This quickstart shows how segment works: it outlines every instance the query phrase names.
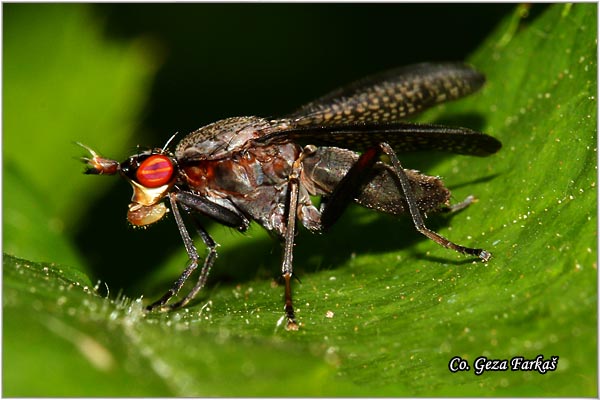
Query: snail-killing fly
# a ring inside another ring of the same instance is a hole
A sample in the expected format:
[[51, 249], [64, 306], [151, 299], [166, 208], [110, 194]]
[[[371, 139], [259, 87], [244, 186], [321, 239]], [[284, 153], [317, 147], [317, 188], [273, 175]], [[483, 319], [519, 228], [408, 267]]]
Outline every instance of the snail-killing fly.
[[[436, 150], [479, 156], [488, 156], [498, 151], [502, 145], [494, 137], [465, 128], [407, 122], [401, 120], [439, 103], [460, 98], [479, 89], [485, 81], [484, 75], [465, 65], [453, 63], [437, 64], [424, 63], [396, 69], [364, 79], [332, 92], [280, 119], [267, 119], [253, 116], [228, 118], [205, 126], [184, 137], [172, 151], [165, 147], [139, 152], [122, 162], [104, 158], [85, 146], [92, 156], [81, 158], [87, 165], [86, 173], [110, 175], [119, 173], [133, 186], [133, 194], [127, 215], [128, 221], [135, 226], [146, 226], [162, 219], [170, 208], [190, 260], [182, 274], [162, 297], [148, 306], [147, 310], [172, 310], [185, 306], [204, 286], [216, 256], [216, 243], [196, 218], [203, 216], [243, 232], [253, 220], [283, 242], [281, 272], [285, 288], [285, 316], [288, 330], [298, 330], [292, 299], [293, 250], [298, 221], [311, 232], [323, 232], [333, 225], [350, 203], [355, 202], [365, 207], [394, 215], [409, 214], [417, 231], [443, 246], [488, 262], [491, 255], [488, 251], [458, 245], [425, 227], [423, 213], [455, 210], [466, 206], [473, 200], [471, 196], [461, 203], [449, 205], [450, 192], [439, 178], [402, 167], [397, 152]], [[209, 253], [202, 263], [181, 214], [188, 215]], [[170, 301], [201, 263], [198, 281], [189, 293], [176, 302]], [[311, 195], [321, 199], [319, 204], [312, 204]]]

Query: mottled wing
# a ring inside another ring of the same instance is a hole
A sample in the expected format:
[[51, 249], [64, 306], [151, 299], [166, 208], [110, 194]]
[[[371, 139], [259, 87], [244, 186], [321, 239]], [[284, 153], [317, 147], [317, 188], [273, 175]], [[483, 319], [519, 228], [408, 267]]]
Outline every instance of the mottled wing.
[[461, 64], [419, 64], [389, 71], [351, 84], [302, 107], [265, 133], [258, 141], [263, 142], [294, 141], [303, 144], [343, 147], [361, 151], [385, 141], [399, 152], [434, 150], [481, 156], [487, 156], [499, 150], [502, 144], [494, 138], [470, 129], [404, 122], [400, 119], [422, 111], [436, 104], [468, 95], [481, 87], [485, 80], [484, 76], [471, 68]]
[[422, 63], [391, 70], [358, 81], [330, 93], [302, 107], [288, 117], [298, 126], [307, 125], [333, 125], [353, 123], [394, 123], [437, 104], [465, 96], [479, 89], [485, 83], [485, 76], [464, 64], [450, 63], [438, 64]]

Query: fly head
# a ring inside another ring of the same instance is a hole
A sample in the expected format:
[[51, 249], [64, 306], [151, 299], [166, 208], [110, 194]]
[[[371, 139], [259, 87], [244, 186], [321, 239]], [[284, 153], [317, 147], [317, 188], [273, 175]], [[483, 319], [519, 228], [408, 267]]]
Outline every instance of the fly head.
[[90, 148], [82, 144], [77, 143], [90, 152], [92, 158], [82, 157], [81, 161], [87, 164], [86, 174], [111, 175], [118, 173], [130, 183], [133, 189], [133, 193], [127, 216], [129, 222], [135, 226], [147, 226], [163, 218], [167, 211], [167, 206], [162, 202], [174, 185], [176, 180], [177, 164], [175, 158], [169, 153], [162, 149], [155, 149], [141, 152], [132, 156], [120, 163], [100, 156]]

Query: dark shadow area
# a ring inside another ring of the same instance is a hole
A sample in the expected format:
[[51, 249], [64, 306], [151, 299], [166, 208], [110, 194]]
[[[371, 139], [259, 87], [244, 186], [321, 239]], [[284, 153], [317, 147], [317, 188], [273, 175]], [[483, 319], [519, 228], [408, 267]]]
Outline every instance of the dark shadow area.
[[173, 131], [187, 132], [224, 117], [239, 115], [281, 116], [341, 85], [386, 69], [423, 61], [460, 61], [465, 59], [495, 27], [500, 19], [514, 10], [514, 5], [508, 4], [196, 4], [148, 4], [143, 6], [128, 4], [103, 4], [95, 7], [106, 20], [106, 35], [122, 38], [144, 37], [161, 50], [162, 64], [155, 81], [145, 118], [144, 139], [151, 140], [149, 144], [160, 143]]
[[455, 183], [452, 185], [452, 189], [455, 189], [470, 186], [479, 183], [483, 183], [491, 181], [501, 175], [502, 174], [491, 174], [486, 176], [475, 179], [468, 179], [464, 181], [459, 183]]

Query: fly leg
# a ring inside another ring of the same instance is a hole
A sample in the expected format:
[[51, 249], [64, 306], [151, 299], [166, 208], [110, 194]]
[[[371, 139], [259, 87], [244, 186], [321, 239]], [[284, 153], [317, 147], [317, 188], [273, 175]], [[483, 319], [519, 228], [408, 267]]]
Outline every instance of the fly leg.
[[203, 289], [206, 284], [209, 274], [217, 255], [216, 249], [218, 245], [217, 244], [203, 227], [194, 219], [193, 221], [195, 225], [196, 229], [202, 240], [207, 247], [209, 252], [204, 261], [197, 283], [187, 295], [179, 301], [169, 306], [170, 311], [181, 308], [185, 306], [196, 296], [199, 291]]
[[186, 268], [170, 289], [157, 301], [147, 307], [148, 312], [157, 308], [162, 311], [178, 309], [185, 306], [204, 286], [206, 282], [211, 268], [217, 255], [216, 250], [217, 245], [208, 233], [196, 222], [196, 228], [204, 243], [209, 248], [209, 253], [205, 260], [197, 283], [190, 293], [181, 300], [171, 305], [165, 305], [169, 300], [177, 294], [191, 274], [197, 269], [199, 260], [199, 255], [185, 226], [177, 205], [176, 194], [172, 193], [169, 198], [173, 214], [189, 258], [190, 262]]
[[321, 226], [323, 230], [329, 229], [341, 216], [349, 204], [351, 204], [358, 195], [362, 187], [367, 181], [372, 169], [379, 158], [381, 150], [377, 147], [373, 147], [364, 152], [337, 185], [330, 196], [328, 196], [327, 201], [321, 209]]
[[[367, 182], [370, 172], [382, 154], [388, 156], [390, 160], [416, 229], [425, 236], [442, 246], [464, 254], [476, 256], [487, 262], [492, 254], [484, 250], [465, 247], [454, 243], [426, 227], [419, 209], [409, 180], [396, 154], [389, 144], [381, 142], [378, 146], [372, 147], [363, 153], [338, 184], [329, 198], [323, 211], [321, 221], [323, 229], [327, 229], [339, 218], [345, 209], [359, 194], [362, 186]], [[457, 209], [463, 208], [473, 200], [468, 198]]]
[[308, 146], [300, 155], [298, 159], [294, 162], [292, 172], [288, 178], [288, 188], [289, 198], [287, 206], [286, 228], [284, 238], [284, 251], [281, 271], [285, 284], [285, 304], [284, 308], [287, 321], [286, 330], [298, 330], [299, 326], [295, 319], [295, 315], [292, 298], [291, 283], [293, 275], [293, 252], [296, 229], [296, 223], [300, 185], [299, 179], [302, 168], [302, 162], [305, 156], [314, 150]]
[[147, 310], [158, 309], [162, 311], [178, 309], [187, 305], [205, 285], [211, 268], [217, 255], [216, 250], [217, 245], [211, 237], [195, 219], [196, 228], [202, 240], [209, 250], [200, 273], [198, 281], [192, 290], [181, 300], [171, 305], [165, 304], [178, 293], [191, 274], [197, 269], [199, 261], [199, 255], [186, 228], [178, 208], [178, 204], [188, 213], [194, 212], [205, 215], [226, 226], [234, 227], [240, 231], [246, 230], [249, 222], [241, 213], [218, 204], [208, 201], [202, 197], [192, 193], [179, 191], [170, 193], [169, 198], [174, 217], [188, 255], [190, 262], [181, 275], [169, 290], [159, 300], [147, 307]]
[[455, 244], [437, 233], [427, 228], [424, 223], [423, 219], [419, 210], [407, 176], [396, 154], [388, 143], [381, 143], [379, 147], [383, 153], [387, 155], [390, 159], [405, 196], [413, 222], [417, 230], [430, 239], [444, 247], [449, 248], [461, 253], [478, 257], [485, 262], [491, 258], [491, 253], [482, 249], [470, 248]]

